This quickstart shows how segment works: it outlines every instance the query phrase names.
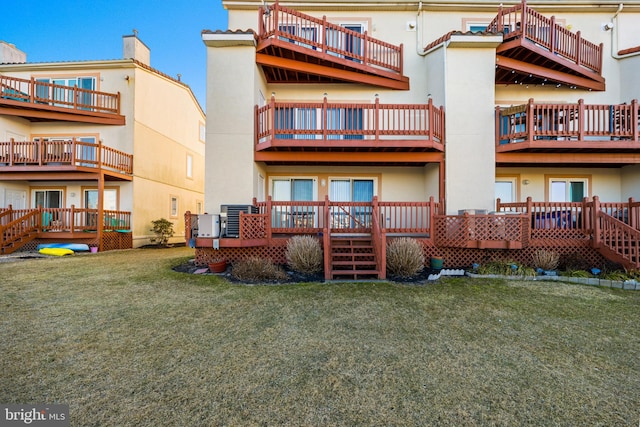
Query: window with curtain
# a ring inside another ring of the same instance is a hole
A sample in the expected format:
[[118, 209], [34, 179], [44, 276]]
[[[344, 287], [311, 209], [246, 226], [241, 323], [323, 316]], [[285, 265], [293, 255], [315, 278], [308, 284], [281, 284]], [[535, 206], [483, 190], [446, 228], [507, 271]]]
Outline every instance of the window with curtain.
[[557, 178], [552, 178], [549, 182], [549, 201], [556, 202], [581, 202], [584, 197], [588, 196], [588, 180], [585, 178], [573, 178], [569, 179]]

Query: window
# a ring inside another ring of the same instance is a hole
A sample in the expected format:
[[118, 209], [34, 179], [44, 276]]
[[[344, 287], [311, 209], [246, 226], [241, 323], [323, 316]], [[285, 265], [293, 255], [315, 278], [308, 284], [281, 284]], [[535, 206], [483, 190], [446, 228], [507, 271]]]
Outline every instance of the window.
[[[330, 179], [329, 196], [330, 200], [341, 202], [372, 202], [374, 193], [374, 179], [360, 179], [340, 178], [340, 179]], [[371, 227], [371, 206], [356, 206], [346, 211], [343, 209], [336, 209], [331, 212], [331, 228], [348, 228]]]
[[204, 123], [200, 122], [199, 125], [199, 139], [201, 142], [205, 142], [206, 140], [206, 127]]
[[[93, 99], [93, 93], [88, 91], [96, 91], [96, 81], [95, 77], [74, 77], [72, 78], [40, 78], [36, 79], [36, 97], [46, 99], [52, 99], [60, 102], [53, 104], [59, 106], [73, 106], [75, 103], [79, 105], [79, 108], [89, 110], [94, 104]], [[64, 88], [42, 84], [38, 85], [37, 83], [48, 83], [59, 86], [63, 86], [72, 88], [77, 86], [80, 89], [87, 90], [78, 92], [75, 101], [73, 96], [75, 92]]]
[[500, 199], [502, 203], [511, 203], [517, 201], [517, 197], [516, 186], [517, 178], [513, 177], [497, 177], [495, 181], [495, 198]]
[[193, 157], [191, 154], [187, 154], [186, 161], [186, 174], [187, 178], [193, 178]]
[[[285, 201], [302, 202], [315, 200], [317, 196], [316, 186], [315, 185], [316, 179], [310, 178], [273, 178], [271, 182], [272, 196], [272, 201]], [[304, 203], [292, 206], [275, 205], [272, 211], [272, 227], [313, 227], [317, 222], [317, 207], [302, 204]]]
[[[363, 23], [350, 23], [344, 22], [338, 25], [349, 31], [348, 32], [331, 29], [327, 29], [326, 42], [329, 49], [328, 54], [335, 56], [339, 56], [352, 61], [361, 62], [360, 58], [362, 54], [363, 43], [362, 38], [359, 34], [363, 34], [366, 30], [366, 25]], [[347, 55], [343, 55], [337, 52], [343, 52], [352, 53], [353, 56]]]
[[554, 202], [581, 202], [584, 197], [588, 196], [588, 178], [549, 178], [548, 183], [548, 187], [549, 201]]
[[[118, 188], [105, 188], [103, 194], [103, 210], [108, 211], [118, 211]], [[98, 189], [84, 189], [84, 208], [89, 209], [98, 209]], [[98, 220], [97, 212], [85, 212], [84, 215], [85, 216], [84, 221], [85, 225], [92, 228], [97, 228]], [[111, 226], [118, 227], [120, 224], [115, 215], [105, 213], [105, 222]]]
[[178, 197], [176, 196], [170, 196], [170, 217], [174, 218], [178, 216], [179, 207], [178, 204]]
[[63, 194], [62, 190], [34, 190], [33, 206], [36, 207], [40, 206], [44, 208], [63, 208]]

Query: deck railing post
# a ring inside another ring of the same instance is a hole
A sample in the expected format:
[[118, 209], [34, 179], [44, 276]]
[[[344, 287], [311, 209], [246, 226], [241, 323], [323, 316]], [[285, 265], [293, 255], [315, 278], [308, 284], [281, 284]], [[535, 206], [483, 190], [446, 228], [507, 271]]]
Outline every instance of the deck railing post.
[[497, 148], [500, 144], [501, 137], [503, 136], [502, 131], [502, 127], [500, 118], [500, 114], [501, 110], [500, 106], [496, 106], [495, 109], [495, 144]]
[[600, 228], [601, 230], [600, 223], [600, 204], [598, 196], [593, 196], [593, 213], [591, 217], [592, 219], [593, 241], [592, 246], [596, 248], [600, 247], [601, 241]]
[[275, 140], [276, 114], [275, 100], [275, 96], [272, 95], [270, 102], [270, 107], [269, 107], [271, 112], [270, 121], [270, 136], [272, 141]]
[[527, 137], [528, 141], [534, 141], [534, 119], [535, 107], [533, 103], [533, 98], [530, 98], [528, 102], [527, 109], [526, 119]]
[[328, 119], [327, 114], [328, 116], [327, 98], [328, 97], [324, 96], [322, 108], [322, 131], [323, 141], [327, 142], [327, 132], [328, 122], [327, 124]]
[[434, 240], [435, 242], [435, 219], [436, 209], [435, 198], [432, 196], [430, 196], [429, 201], [429, 237], [433, 243]]
[[185, 242], [189, 247], [189, 241], [190, 241], [192, 237], [191, 222], [191, 213], [188, 209], [188, 211], [186, 211], [184, 215], [185, 227]]
[[75, 85], [69, 90], [72, 90], [73, 96], [73, 108], [74, 110], [78, 109], [77, 101], [78, 99], [78, 87], [79, 86]]
[[368, 55], [367, 53], [369, 49], [369, 40], [368, 36], [367, 31], [364, 31], [363, 40], [364, 40], [363, 47], [363, 64], [368, 65]]
[[267, 198], [265, 206], [265, 227], [266, 237], [269, 241], [272, 237], [272, 231], [271, 218], [273, 218], [272, 211], [272, 197], [270, 194]]
[[9, 165], [12, 166], [14, 165], [15, 144], [15, 142], [14, 138], [10, 138], [9, 141], [10, 142], [9, 149]]
[[434, 132], [433, 133], [434, 126], [435, 120], [434, 122], [433, 107], [433, 103], [432, 98], [429, 98], [428, 101], [427, 111], [428, 113], [428, 140], [433, 142], [434, 138], [433, 136]]
[[585, 126], [585, 118], [586, 120], [585, 113], [585, 109], [584, 100], [579, 98], [578, 103], [578, 116], [577, 120], [578, 126], [578, 138], [579, 142], [584, 140]]
[[504, 27], [503, 16], [503, 6], [501, 2], [498, 9], [497, 20], [497, 29], [496, 27], [497, 32], [502, 32]]
[[322, 32], [323, 32], [321, 44], [321, 52], [326, 54], [328, 52], [327, 45], [327, 32], [328, 34], [327, 27], [327, 20], [326, 15], [323, 15], [322, 20]]
[[35, 86], [35, 78], [33, 77], [31, 77], [30, 81], [29, 98], [29, 102], [33, 104], [34, 102], [35, 104], [35, 95], [36, 91]]
[[575, 42], [576, 62], [577, 65], [581, 65], [582, 60], [581, 45], [582, 41], [581, 40], [581, 32], [577, 30], [576, 35]]
[[399, 74], [402, 75], [403, 75], [403, 67], [404, 69], [403, 63], [404, 53], [403, 55], [404, 50], [402, 42], [399, 47], [400, 48], [399, 57]]
[[75, 228], [75, 206], [73, 203], [71, 206], [70, 213], [69, 226], [69, 230], [72, 234], [74, 232]]
[[637, 216], [635, 212], [632, 212], [633, 206], [635, 202], [634, 198], [630, 197], [628, 201], [629, 201], [628, 216], [629, 220], [629, 224], [632, 228], [637, 229], [638, 224], [637, 223]]
[[640, 131], [639, 127], [640, 123], [639, 122], [640, 120], [638, 108], [638, 100], [634, 98], [631, 102], [631, 119], [632, 139], [634, 142], [638, 142], [640, 137]]
[[332, 278], [331, 269], [331, 239], [330, 232], [331, 234], [330, 213], [330, 208], [329, 199], [328, 195], [325, 195], [324, 207], [325, 211], [325, 222], [323, 230], [323, 238], [324, 260], [324, 266], [325, 280], [328, 280]]
[[380, 121], [379, 120], [379, 98], [380, 97], [376, 96], [374, 108], [374, 126], [375, 136], [374, 136], [376, 143], [379, 142], [379, 130], [380, 132], [379, 125]]
[[556, 47], [555, 48], [556, 30], [557, 32], [556, 24], [556, 20], [555, 16], [552, 16], [549, 30], [550, 32], [549, 37], [549, 41], [550, 45], [549, 49], [551, 53], [555, 53]]
[[[535, 224], [535, 214], [533, 211], [533, 204], [532, 197], [528, 196], [526, 200], [526, 211], [529, 215], [529, 218], [530, 224]], [[529, 241], [531, 239], [534, 227], [529, 226], [529, 231], [529, 237], [528, 235]]]

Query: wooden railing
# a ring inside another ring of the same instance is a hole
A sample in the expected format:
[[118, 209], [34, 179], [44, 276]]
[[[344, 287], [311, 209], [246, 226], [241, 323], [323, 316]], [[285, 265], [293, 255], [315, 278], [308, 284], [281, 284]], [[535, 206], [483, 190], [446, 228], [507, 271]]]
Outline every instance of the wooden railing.
[[528, 246], [530, 233], [529, 228], [529, 215], [522, 213], [514, 214], [493, 214], [435, 215], [433, 220], [435, 224], [435, 246], [445, 247], [491, 249], [519, 249]]
[[322, 19], [313, 17], [282, 6], [277, 2], [272, 5], [260, 9], [258, 39], [262, 42], [271, 38], [288, 42], [306, 49], [310, 54], [321, 55], [327, 59], [340, 58], [353, 63], [359, 63], [378, 68], [402, 75], [403, 71], [403, 45], [398, 46], [370, 37], [367, 32], [361, 33], [350, 30], [339, 25], [328, 22], [325, 15]]
[[15, 216], [10, 207], [7, 211], [2, 212], [2, 221], [0, 221], [0, 253], [4, 253], [6, 248], [7, 248], [26, 236], [38, 231], [41, 223], [41, 213], [36, 209], [19, 216]]
[[498, 14], [487, 27], [487, 31], [504, 32], [504, 41], [524, 37], [537, 45], [545, 48], [550, 52], [561, 56], [572, 62], [596, 73], [601, 74], [603, 57], [603, 44], [597, 45], [582, 38], [580, 31], [574, 33], [556, 23], [555, 17], [547, 18], [526, 5], [527, 1], [523, 0], [521, 4], [506, 8], [500, 5]]
[[[73, 205], [69, 208], [44, 208], [40, 207], [32, 209], [25, 209], [15, 210], [10, 207], [0, 212], [0, 226], [5, 226], [12, 222], [18, 221], [29, 216], [34, 216], [39, 217], [36, 224], [39, 231], [64, 231], [68, 232], [87, 231], [96, 231], [99, 225], [97, 209], [78, 208]], [[131, 213], [127, 211], [104, 210], [102, 224], [103, 230], [127, 230], [131, 229]]]
[[38, 81], [34, 78], [24, 79], [0, 75], [0, 100], [17, 101], [41, 106], [46, 105], [84, 111], [113, 114], [120, 114], [120, 93], [109, 93], [79, 88], [75, 86], [67, 86]]
[[133, 174], [133, 155], [125, 153], [103, 145], [101, 141], [96, 144], [73, 139], [66, 141], [16, 141], [12, 139], [7, 142], [0, 142], [0, 166], [52, 166], [69, 165], [113, 170], [129, 174]]
[[533, 99], [529, 99], [529, 103], [507, 108], [496, 107], [496, 146], [526, 141], [557, 140], [597, 141], [609, 141], [626, 140], [636, 142], [640, 141], [640, 108], [637, 100], [632, 100], [630, 104], [606, 105], [595, 105], [584, 104], [582, 99], [575, 104], [560, 104], [534, 103]]
[[431, 100], [426, 104], [380, 104], [378, 99], [372, 104], [351, 104], [329, 103], [325, 97], [323, 102], [277, 102], [273, 96], [269, 103], [261, 107], [256, 107], [256, 145], [271, 140], [315, 140], [325, 142], [339, 140], [372, 140], [376, 142], [386, 140], [422, 140], [442, 143], [444, 138], [444, 109], [433, 105]]

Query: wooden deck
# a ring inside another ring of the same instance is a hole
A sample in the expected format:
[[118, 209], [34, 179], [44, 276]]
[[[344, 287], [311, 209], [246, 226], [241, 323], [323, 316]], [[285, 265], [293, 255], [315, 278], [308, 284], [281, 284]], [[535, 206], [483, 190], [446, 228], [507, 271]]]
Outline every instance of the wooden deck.
[[0, 75], [0, 114], [21, 117], [30, 121], [62, 121], [112, 125], [125, 125], [125, 116], [120, 114], [120, 94], [103, 92], [37, 81], [35, 78], [25, 79]]
[[367, 32], [361, 33], [327, 21], [327, 17], [317, 18], [282, 6], [277, 2], [260, 9], [258, 20], [259, 25], [256, 61], [261, 65], [269, 83], [358, 83], [393, 89], [409, 90], [409, 79], [403, 75], [403, 45], [396, 46], [369, 36]]
[[[375, 199], [371, 202], [333, 202], [328, 200], [312, 202], [254, 202], [257, 214], [239, 214], [239, 237], [228, 238], [223, 234], [218, 238], [198, 237], [198, 216], [187, 212], [184, 217], [187, 243], [196, 248], [196, 258], [203, 263], [206, 258], [222, 254], [232, 259], [240, 259], [249, 256], [261, 256], [284, 262], [284, 248], [289, 237], [300, 234], [317, 236], [325, 250], [325, 275], [328, 280], [335, 274], [335, 245], [356, 237], [364, 240], [369, 252], [361, 252], [368, 257], [367, 275], [371, 273], [371, 262], [375, 263], [377, 276], [384, 279], [386, 266], [386, 241], [406, 235], [422, 242], [426, 256], [446, 254], [448, 266], [459, 267], [490, 258], [520, 259], [524, 263], [530, 263], [532, 254], [539, 249], [553, 250], [566, 256], [577, 256], [595, 263], [606, 259], [621, 264], [626, 268], [640, 268], [640, 203], [631, 199], [627, 202], [604, 203], [595, 197], [578, 203], [533, 202], [530, 198], [521, 203], [503, 203], [498, 199], [496, 212], [482, 215], [444, 215], [443, 203], [437, 203], [433, 198], [424, 202], [385, 202]], [[351, 272], [358, 275], [355, 260]]]
[[[113, 249], [124, 249], [123, 245], [118, 243], [121, 239], [116, 233], [131, 233], [131, 213], [126, 211], [103, 210], [101, 215], [98, 209], [75, 208], [42, 208], [15, 210], [10, 207], [0, 209], [0, 254], [11, 253], [22, 248], [33, 241], [78, 242], [92, 241], [102, 250], [106, 248]], [[127, 249], [131, 247], [130, 243], [125, 245]], [[132, 241], [130, 237], [126, 241]]]

